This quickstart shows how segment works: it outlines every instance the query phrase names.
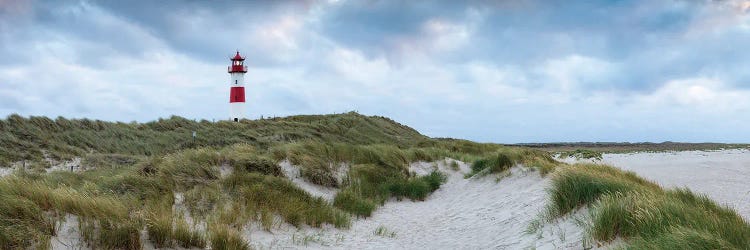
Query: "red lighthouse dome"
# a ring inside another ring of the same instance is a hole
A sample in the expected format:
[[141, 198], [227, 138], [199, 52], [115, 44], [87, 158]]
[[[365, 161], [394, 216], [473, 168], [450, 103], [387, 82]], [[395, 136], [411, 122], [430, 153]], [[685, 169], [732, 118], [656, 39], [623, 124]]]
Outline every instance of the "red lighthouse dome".
[[247, 71], [247, 67], [243, 65], [245, 58], [241, 56], [239, 52], [237, 51], [235, 56], [229, 59], [233, 62], [232, 63], [228, 68], [228, 73], [246, 73]]

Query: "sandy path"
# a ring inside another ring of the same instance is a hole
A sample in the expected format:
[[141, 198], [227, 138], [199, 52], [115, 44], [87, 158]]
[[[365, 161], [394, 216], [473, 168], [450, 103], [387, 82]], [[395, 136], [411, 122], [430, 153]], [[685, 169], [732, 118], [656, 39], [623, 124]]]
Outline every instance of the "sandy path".
[[744, 217], [750, 221], [750, 151], [742, 149], [736, 150], [708, 151], [691, 151], [660, 153], [604, 154], [602, 162], [627, 170], [633, 171], [645, 178], [652, 180], [665, 187], [687, 187], [693, 191], [705, 194], [716, 201], [736, 209]]
[[56, 229], [57, 230], [56, 235], [51, 238], [50, 242], [52, 250], [68, 250], [91, 249], [86, 246], [80, 233], [78, 230], [78, 226], [79, 222], [77, 216], [69, 214], [65, 216], [64, 220], [60, 221]]
[[[321, 229], [305, 227], [298, 229], [283, 223], [269, 232], [252, 227], [244, 233], [255, 249], [315, 248], [352, 249], [523, 249], [527, 248], [546, 249], [582, 249], [582, 230], [569, 218], [558, 223], [548, 225], [536, 235], [523, 233], [540, 212], [545, 204], [545, 194], [544, 190], [548, 183], [536, 172], [515, 168], [510, 176], [500, 179], [494, 175], [476, 179], [466, 179], [462, 176], [468, 171], [468, 165], [460, 163], [460, 171], [451, 170], [440, 161], [437, 168], [449, 174], [448, 182], [422, 202], [402, 201], [390, 201], [376, 211], [371, 218], [354, 220], [350, 229], [341, 230], [329, 227]], [[418, 173], [432, 166], [430, 162], [412, 167]]]

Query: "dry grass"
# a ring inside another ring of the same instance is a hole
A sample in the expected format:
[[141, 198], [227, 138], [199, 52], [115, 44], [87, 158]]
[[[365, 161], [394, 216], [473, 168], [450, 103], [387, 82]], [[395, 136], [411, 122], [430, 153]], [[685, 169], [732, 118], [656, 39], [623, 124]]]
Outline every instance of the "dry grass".
[[562, 169], [552, 177], [552, 187], [550, 193], [549, 215], [553, 218], [561, 216], [582, 206], [590, 206], [591, 216], [587, 231], [594, 240], [608, 242], [620, 237], [625, 240], [625, 249], [747, 249], [750, 244], [750, 224], [731, 209], [720, 206], [704, 196], [697, 195], [686, 189], [666, 190], [629, 172], [619, 170], [610, 166], [589, 164], [578, 164]]
[[[317, 227], [327, 223], [344, 229], [350, 225], [350, 214], [368, 216], [389, 198], [422, 200], [439, 187], [446, 177], [437, 172], [421, 177], [412, 176], [407, 169], [410, 162], [443, 160], [447, 157], [467, 162], [502, 155], [513, 163], [532, 165], [546, 173], [557, 166], [547, 154], [538, 151], [451, 139], [430, 139], [411, 129], [386, 118], [348, 114], [321, 116], [301, 116], [235, 123], [225, 122], [192, 121], [177, 117], [146, 123], [113, 123], [100, 121], [11, 116], [0, 122], [0, 164], [26, 159], [40, 163], [44, 154], [56, 159], [80, 156], [86, 170], [80, 173], [60, 172], [45, 174], [39, 171], [17, 173], [15, 177], [0, 179], [0, 197], [11, 202], [4, 205], [8, 212], [0, 212], [0, 232], [13, 232], [0, 235], [1, 248], [23, 248], [46, 246], [54, 231], [54, 219], [69, 213], [80, 217], [82, 235], [90, 247], [102, 249], [139, 249], [141, 244], [140, 231], [145, 229], [151, 242], [160, 247], [211, 247], [215, 249], [240, 249], [248, 247], [238, 234], [239, 229], [251, 222], [256, 222], [268, 230], [281, 221], [298, 226], [306, 225]], [[311, 196], [286, 179], [277, 163], [285, 158], [301, 168], [302, 177], [314, 183], [341, 189], [333, 203]], [[206, 230], [195, 230], [173, 206], [176, 191], [183, 194], [183, 204], [192, 219], [210, 224]], [[342, 179], [336, 168], [342, 162], [352, 167], [347, 177]], [[219, 170], [221, 166], [228, 166], [235, 171], [224, 179]], [[189, 135], [196, 130], [199, 136], [194, 143]], [[7, 221], [20, 220], [24, 223], [2, 224], [3, 218]]]
[[221, 250], [249, 250], [250, 248], [248, 244], [244, 241], [237, 230], [226, 226], [218, 224], [213, 224], [209, 230], [210, 232], [210, 242], [212, 249]]
[[[365, 116], [352, 112], [343, 114], [327, 115], [308, 115], [258, 120], [244, 120], [239, 123], [226, 121], [212, 122], [204, 120], [194, 121], [175, 116], [146, 123], [134, 123], [108, 122], [96, 120], [37, 117], [22, 117], [18, 115], [11, 115], [0, 121], [0, 166], [23, 160], [42, 160], [45, 153], [55, 159], [69, 159], [76, 156], [82, 156], [92, 151], [97, 153], [142, 156], [162, 155], [184, 149], [202, 147], [224, 147], [240, 143], [248, 143], [260, 148], [297, 141], [313, 141], [331, 143], [364, 144], [378, 143], [398, 145], [414, 145], [428, 138], [409, 128], [387, 118], [374, 116]], [[197, 138], [191, 138], [192, 131], [197, 131]]]

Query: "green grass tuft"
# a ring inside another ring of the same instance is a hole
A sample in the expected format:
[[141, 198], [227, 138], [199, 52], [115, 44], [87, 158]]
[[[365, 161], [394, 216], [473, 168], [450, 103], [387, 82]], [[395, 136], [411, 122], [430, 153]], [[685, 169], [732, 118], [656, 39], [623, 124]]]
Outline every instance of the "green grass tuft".
[[155, 247], [160, 248], [165, 248], [173, 246], [173, 241], [174, 235], [172, 227], [172, 220], [173, 216], [170, 208], [168, 212], [163, 212], [157, 213], [153, 212], [148, 215], [146, 222], [146, 227], [149, 240], [153, 243]]
[[177, 221], [174, 230], [174, 238], [177, 242], [180, 247], [186, 248], [190, 248], [194, 247], [199, 248], [206, 248], [207, 244], [204, 234], [198, 231], [191, 230], [189, 225], [182, 219]]
[[496, 173], [504, 171], [509, 169], [515, 165], [515, 164], [511, 157], [504, 153], [496, 153], [498, 154], [488, 157], [479, 159], [473, 162], [471, 166], [472, 172], [472, 176], [484, 171], [487, 173]]
[[249, 250], [250, 248], [248, 244], [242, 239], [238, 231], [234, 229], [228, 227], [224, 225], [213, 225], [210, 230], [210, 238], [211, 248], [217, 250]]
[[678, 189], [665, 191], [655, 184], [638, 177], [635, 174], [604, 165], [579, 164], [562, 169], [552, 177], [552, 186], [549, 192], [550, 196], [549, 212], [551, 216], [558, 217], [587, 204], [592, 212], [587, 231], [594, 240], [608, 242], [620, 237], [625, 240], [624, 249], [746, 249], [750, 244], [750, 224], [734, 211], [728, 208], [720, 206], [704, 196], [697, 195], [686, 189]]
[[291, 224], [298, 226], [304, 223], [316, 227], [326, 223], [339, 227], [349, 227], [349, 219], [321, 198], [315, 198], [286, 179], [273, 176], [262, 175], [255, 173], [235, 172], [222, 181], [223, 187], [229, 191], [228, 195], [244, 209], [244, 213], [254, 215], [262, 211], [272, 211], [278, 214]]
[[334, 200], [334, 206], [358, 216], [367, 217], [371, 216], [372, 213], [377, 207], [376, 203], [355, 193], [352, 189], [346, 189], [339, 192], [336, 196]]
[[641, 178], [630, 172], [618, 170], [605, 165], [585, 164], [577, 164], [566, 169], [560, 173], [552, 177], [552, 181], [551, 188], [548, 190], [551, 201], [550, 213], [555, 216], [561, 216], [582, 206], [593, 202], [603, 195], [617, 192], [640, 191], [659, 191], [660, 189], [657, 185]]
[[377, 204], [383, 204], [388, 198], [393, 197], [400, 199], [405, 197], [414, 200], [423, 200], [432, 192], [438, 189], [441, 184], [445, 182], [446, 178], [444, 174], [435, 171], [426, 176], [409, 178], [399, 172], [369, 164], [353, 166], [350, 171], [350, 177], [353, 181], [345, 188], [338, 193], [334, 200], [334, 206], [335, 206], [358, 216], [369, 217], [376, 207]]

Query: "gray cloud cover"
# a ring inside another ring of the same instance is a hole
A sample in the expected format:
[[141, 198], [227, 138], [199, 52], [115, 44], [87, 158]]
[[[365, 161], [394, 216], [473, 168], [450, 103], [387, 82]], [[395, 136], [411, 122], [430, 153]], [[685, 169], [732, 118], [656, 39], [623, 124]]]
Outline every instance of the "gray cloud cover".
[[750, 43], [750, 2], [742, 0], [710, 1], [413, 1], [256, 1], [252, 2], [180, 1], [9, 1], [0, 2], [0, 115], [12, 114], [81, 117], [125, 121], [146, 121], [173, 115], [199, 119], [223, 119], [228, 115], [226, 59], [237, 48], [248, 57], [248, 93], [249, 117], [357, 111], [367, 114], [390, 116], [431, 136], [446, 136], [498, 142], [570, 141], [697, 141], [750, 142], [750, 115], [750, 54], [744, 46]]

